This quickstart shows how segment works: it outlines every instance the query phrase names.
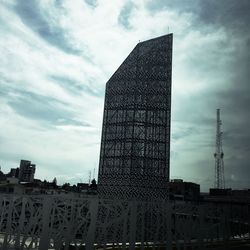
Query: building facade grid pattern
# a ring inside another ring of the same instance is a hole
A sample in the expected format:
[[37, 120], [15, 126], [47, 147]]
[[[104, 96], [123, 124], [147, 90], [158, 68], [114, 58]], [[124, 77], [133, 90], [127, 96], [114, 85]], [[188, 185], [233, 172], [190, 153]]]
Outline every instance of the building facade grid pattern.
[[99, 184], [99, 194], [105, 197], [156, 199], [167, 198], [167, 183], [169, 179], [169, 164], [170, 130], [171, 92], [172, 56], [172, 34], [171, 34], [139, 43], [133, 50], [109, 80], [106, 85], [101, 150], [98, 182]]

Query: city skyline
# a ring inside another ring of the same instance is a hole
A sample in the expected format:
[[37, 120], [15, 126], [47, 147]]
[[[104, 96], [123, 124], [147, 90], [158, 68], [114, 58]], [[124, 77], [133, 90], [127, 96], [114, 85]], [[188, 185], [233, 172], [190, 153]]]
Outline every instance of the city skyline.
[[56, 176], [59, 181], [75, 183], [88, 180], [89, 170], [98, 169], [105, 84], [115, 70], [120, 65], [124, 58], [138, 42], [169, 33], [174, 33], [173, 61], [171, 147], [170, 178], [179, 178], [201, 184], [201, 189], [206, 190], [214, 184], [214, 159], [216, 123], [216, 109], [220, 107], [224, 136], [223, 141], [226, 187], [239, 188], [250, 188], [249, 154], [250, 133], [248, 128], [249, 118], [249, 45], [250, 37], [247, 24], [250, 20], [247, 11], [249, 7], [249, 1], [190, 1], [184, 4], [179, 1], [139, 1], [135, 3], [128, 1], [117, 2], [88, 0], [71, 3], [64, 1], [44, 2], [40, 1], [2, 1], [0, 12], [0, 50], [2, 57], [0, 64], [0, 164], [4, 172], [18, 165], [19, 159], [28, 159], [37, 164], [37, 175], [50, 180]]

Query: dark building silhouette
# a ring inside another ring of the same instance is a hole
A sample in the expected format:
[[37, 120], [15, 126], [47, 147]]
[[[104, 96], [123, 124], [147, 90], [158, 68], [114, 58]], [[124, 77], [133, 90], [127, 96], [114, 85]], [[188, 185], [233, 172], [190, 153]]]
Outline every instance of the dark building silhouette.
[[19, 174], [19, 168], [11, 168], [10, 172], [7, 174], [7, 177], [13, 177], [18, 178]]
[[174, 179], [169, 182], [169, 187], [170, 199], [177, 200], [194, 201], [198, 201], [200, 198], [200, 185], [196, 183], [188, 182], [184, 181], [181, 179]]
[[19, 173], [18, 177], [20, 182], [33, 182], [34, 178], [35, 170], [36, 169], [35, 164], [31, 164], [31, 161], [23, 160], [20, 161]]
[[1, 170], [0, 168], [0, 182], [5, 181], [6, 180], [6, 176]]
[[106, 85], [101, 148], [100, 157], [98, 183], [98, 192], [102, 197], [127, 198], [159, 199], [166, 198], [168, 192], [167, 183], [169, 179], [169, 161], [170, 127], [171, 95], [172, 51], [172, 34], [170, 34], [136, 44], [137, 45], [109, 80]]

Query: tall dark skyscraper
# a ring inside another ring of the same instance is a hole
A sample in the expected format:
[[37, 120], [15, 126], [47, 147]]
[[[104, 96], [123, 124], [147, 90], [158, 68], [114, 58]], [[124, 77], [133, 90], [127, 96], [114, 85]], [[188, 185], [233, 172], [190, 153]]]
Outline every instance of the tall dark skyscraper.
[[167, 184], [169, 180], [170, 127], [171, 95], [172, 57], [172, 34], [159, 37], [139, 43], [128, 56], [109, 80], [106, 85], [101, 148], [100, 157], [98, 181], [99, 185], [98, 189], [101, 196], [106, 197], [125, 199], [135, 198], [148, 199], [162, 199], [166, 198], [168, 193]]

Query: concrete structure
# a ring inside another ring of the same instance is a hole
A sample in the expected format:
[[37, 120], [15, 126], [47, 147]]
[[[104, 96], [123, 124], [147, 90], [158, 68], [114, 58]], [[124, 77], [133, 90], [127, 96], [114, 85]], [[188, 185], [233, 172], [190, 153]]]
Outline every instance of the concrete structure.
[[0, 169], [0, 183], [4, 181], [6, 181], [6, 176]]
[[35, 164], [31, 164], [31, 161], [23, 160], [20, 161], [19, 173], [18, 177], [20, 182], [33, 182], [34, 178], [35, 170], [36, 169]]
[[164, 199], [167, 197], [167, 183], [169, 179], [169, 155], [170, 133], [171, 89], [172, 59], [172, 34], [170, 34], [136, 44], [137, 45], [109, 80], [106, 85], [101, 148], [100, 157], [98, 183], [98, 192], [103, 197], [121, 198]]
[[[229, 203], [237, 203], [250, 204], [250, 189], [236, 190], [230, 189], [232, 188], [229, 188], [225, 189], [210, 189], [208, 195], [204, 196], [204, 201], [206, 201], [218, 203], [224, 203], [222, 202]], [[250, 215], [249, 213], [249, 217], [250, 219]]]
[[194, 201], [198, 201], [200, 196], [200, 185], [195, 183], [189, 182], [185, 182], [181, 179], [174, 179], [169, 182], [169, 188], [170, 198], [176, 200]]
[[19, 168], [11, 168], [10, 172], [5, 176], [12, 177], [18, 178], [19, 174]]

